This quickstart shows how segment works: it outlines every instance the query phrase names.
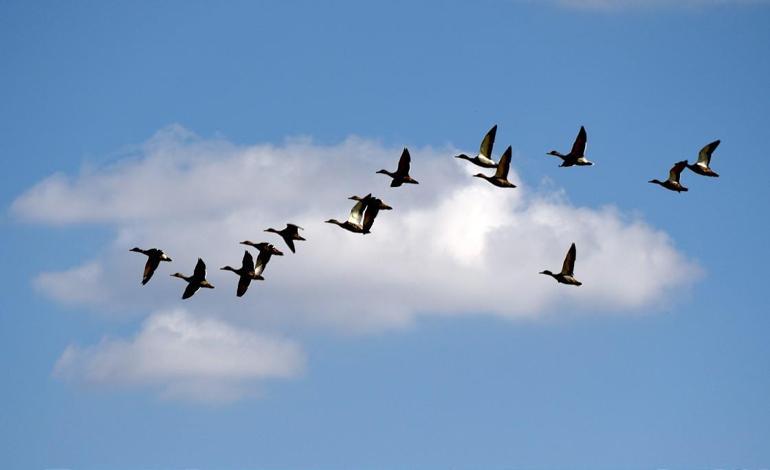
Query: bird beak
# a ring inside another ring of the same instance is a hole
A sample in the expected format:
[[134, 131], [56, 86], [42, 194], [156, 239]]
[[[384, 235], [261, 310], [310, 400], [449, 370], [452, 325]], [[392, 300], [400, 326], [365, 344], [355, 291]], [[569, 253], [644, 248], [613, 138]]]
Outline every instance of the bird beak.
[[392, 207], [388, 205], [384, 204], [382, 204], [380, 208], [382, 210], [392, 210]]
[[283, 252], [279, 250], [274, 248], [273, 250], [273, 254], [279, 256], [283, 256], [284, 254]]

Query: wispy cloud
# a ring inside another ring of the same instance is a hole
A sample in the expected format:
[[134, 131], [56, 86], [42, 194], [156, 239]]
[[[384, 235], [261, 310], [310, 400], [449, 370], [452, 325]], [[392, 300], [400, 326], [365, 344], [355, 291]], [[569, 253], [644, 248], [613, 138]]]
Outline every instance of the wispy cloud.
[[[572, 205], [561, 190], [536, 190], [520, 180], [513, 167], [509, 178], [521, 187], [503, 191], [469, 175], [477, 169], [450, 157], [457, 149], [413, 149], [413, 174], [422, 184], [391, 190], [387, 179], [373, 171], [394, 166], [401, 150], [356, 137], [328, 147], [303, 139], [280, 145], [238, 146], [223, 140], [203, 140], [176, 126], [160, 132], [132, 156], [107, 167], [87, 170], [74, 178], [57, 174], [37, 184], [14, 202], [13, 212], [26, 220], [55, 224], [102, 224], [115, 230], [115, 239], [77, 267], [40, 274], [35, 283], [41, 291], [57, 300], [110, 314], [178, 308], [184, 283], [167, 275], [172, 271], [190, 272], [198, 256], [206, 260], [215, 290], [202, 292], [184, 304], [190, 315], [226, 316], [246, 329], [326, 327], [352, 333], [405, 326], [421, 315], [493, 315], [512, 319], [596, 312], [616, 314], [644, 312], [664, 305], [699, 276], [699, 268], [677, 250], [667, 234], [613, 206], [591, 208]], [[255, 283], [243, 299], [234, 297], [236, 277], [218, 267], [238, 263], [243, 252], [242, 239], [282, 241], [262, 229], [290, 221], [305, 227], [306, 242], [298, 242], [297, 254], [272, 259], [264, 282]], [[352, 204], [347, 196], [374, 192], [395, 208], [380, 214], [371, 235], [354, 235], [322, 222], [330, 217], [345, 218]], [[577, 277], [585, 283], [580, 289], [556, 285], [552, 279], [536, 274], [544, 269], [558, 270], [570, 242], [578, 245]], [[126, 251], [133, 245], [164, 248], [174, 259], [173, 266], [163, 264], [147, 287], [139, 286], [144, 257]]]
[[231, 326], [219, 320], [196, 318], [181, 308], [172, 311], [156, 313], [144, 321], [140, 331], [132, 339], [104, 339], [99, 344], [84, 348], [70, 345], [63, 353], [55, 365], [54, 374], [61, 378], [92, 384], [116, 386], [145, 386], [157, 388], [164, 397], [217, 403], [232, 401], [253, 390], [256, 382], [262, 379], [294, 377], [304, 368], [304, 358], [299, 346], [291, 341], [260, 335]]

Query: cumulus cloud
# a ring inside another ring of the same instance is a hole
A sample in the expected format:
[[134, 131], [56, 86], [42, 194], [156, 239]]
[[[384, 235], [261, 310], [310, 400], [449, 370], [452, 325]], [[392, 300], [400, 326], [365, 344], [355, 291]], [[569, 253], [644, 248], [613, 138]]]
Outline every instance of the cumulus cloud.
[[115, 339], [104, 339], [96, 345], [84, 348], [71, 345], [65, 350], [55, 365], [54, 374], [61, 378], [101, 385], [149, 386], [158, 388], [164, 397], [207, 402], [219, 402], [235, 400], [248, 391], [255, 381], [262, 379], [293, 377], [303, 369], [304, 357], [298, 345], [288, 340], [273, 338], [238, 329], [219, 320], [195, 318], [182, 308], [170, 311], [155, 313], [144, 321], [140, 331], [131, 340]]
[[[330, 328], [350, 334], [407, 326], [421, 315], [493, 315], [511, 319], [602, 312], [610, 314], [638, 313], [659, 307], [698, 277], [699, 268], [678, 251], [667, 234], [615, 207], [579, 207], [569, 202], [561, 190], [534, 189], [516, 175], [515, 159], [509, 177], [520, 188], [504, 191], [470, 175], [479, 169], [451, 157], [458, 149], [412, 148], [412, 173], [422, 184], [392, 190], [386, 177], [374, 173], [380, 168], [394, 169], [401, 149], [354, 137], [334, 145], [318, 145], [304, 138], [279, 145], [240, 146], [221, 139], [202, 139], [175, 125], [160, 132], [130, 156], [106, 167], [86, 169], [76, 176], [53, 175], [28, 190], [13, 203], [12, 211], [24, 220], [49, 224], [99, 224], [113, 229], [116, 238], [78, 266], [40, 274], [34, 283], [40, 291], [56, 300], [113, 316], [178, 308], [184, 283], [167, 275], [175, 271], [190, 273], [199, 255], [209, 264], [209, 280], [216, 286], [184, 302], [190, 314], [224, 318], [249, 330]], [[280, 238], [262, 231], [269, 226], [282, 227], [288, 220], [304, 227], [307, 242], [297, 242], [297, 253], [273, 258], [262, 282], [255, 282], [245, 297], [235, 298], [236, 277], [218, 267], [238, 264], [243, 253], [242, 240], [270, 241], [283, 248]], [[353, 203], [345, 198], [372, 192], [395, 208], [380, 214], [370, 235], [351, 234], [322, 221], [332, 217], [344, 220]], [[579, 288], [556, 285], [552, 278], [536, 274], [543, 269], [559, 270], [569, 244], [574, 241], [578, 248], [576, 276], [585, 284]], [[147, 286], [139, 286], [145, 257], [128, 251], [132, 246], [163, 248], [175, 261], [163, 263]], [[101, 345], [95, 350], [115, 356], [136, 349]], [[92, 358], [95, 354], [75, 349], [62, 357]], [[64, 367], [76, 374], [90, 370], [88, 366]]]

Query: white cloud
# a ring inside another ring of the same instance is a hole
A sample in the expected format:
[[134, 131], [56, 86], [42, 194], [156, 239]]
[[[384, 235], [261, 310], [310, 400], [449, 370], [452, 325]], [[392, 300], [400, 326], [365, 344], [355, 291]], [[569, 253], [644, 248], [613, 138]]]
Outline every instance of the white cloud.
[[[57, 175], [42, 181], [13, 202], [12, 211], [25, 220], [54, 224], [103, 224], [115, 230], [115, 239], [109, 246], [93, 248], [96, 255], [78, 267], [38, 275], [36, 287], [54, 299], [109, 314], [127, 314], [186, 306], [192, 316], [201, 312], [252, 328], [300, 329], [323, 326], [350, 333], [402, 327], [421, 315], [494, 315], [511, 319], [599, 312], [614, 314], [646, 312], [664, 305], [699, 276], [699, 268], [678, 251], [667, 234], [611, 206], [599, 208], [576, 207], [558, 190], [535, 190], [520, 180], [512, 166], [510, 178], [520, 188], [504, 191], [470, 175], [479, 169], [451, 157], [457, 149], [412, 149], [412, 172], [420, 185], [391, 189], [387, 178], [374, 172], [381, 167], [394, 169], [401, 150], [354, 137], [336, 145], [317, 145], [308, 140], [290, 141], [283, 145], [237, 146], [224, 140], [203, 140], [176, 126], [160, 132], [132, 156], [105, 168], [90, 169], [73, 178]], [[236, 276], [217, 268], [238, 263], [244, 250], [239, 240], [271, 241], [284, 248], [278, 236], [262, 232], [268, 226], [280, 227], [289, 220], [305, 227], [306, 242], [297, 242], [297, 253], [273, 258], [262, 282], [254, 282], [244, 298], [235, 298]], [[345, 218], [352, 204], [346, 197], [372, 192], [395, 208], [381, 213], [370, 235], [354, 235], [322, 222], [330, 217]], [[174, 271], [191, 272], [198, 255], [206, 261], [215, 291], [204, 290], [188, 301], [179, 300], [185, 283], [168, 275]], [[550, 278], [536, 274], [543, 269], [559, 270], [569, 244], [574, 241], [578, 248], [576, 275], [585, 284], [580, 288], [558, 285]], [[147, 286], [139, 286], [145, 257], [127, 251], [134, 246], [163, 248], [175, 261], [163, 263]]]
[[210, 402], [224, 402], [234, 400], [253, 388], [254, 382], [261, 379], [294, 377], [304, 368], [304, 358], [298, 345], [287, 340], [268, 337], [241, 330], [217, 320], [195, 318], [183, 309], [153, 314], [144, 321], [138, 334], [130, 340], [104, 339], [97, 345], [85, 348], [69, 345], [57, 361], [54, 371], [56, 376], [92, 384], [103, 385], [149, 386], [158, 388], [164, 397]]

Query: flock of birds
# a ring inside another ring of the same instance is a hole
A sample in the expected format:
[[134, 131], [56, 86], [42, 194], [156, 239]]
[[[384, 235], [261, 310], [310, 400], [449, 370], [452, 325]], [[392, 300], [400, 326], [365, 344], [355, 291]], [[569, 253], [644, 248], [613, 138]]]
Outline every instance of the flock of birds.
[[[482, 168], [495, 169], [494, 175], [479, 173], [473, 176], [484, 179], [495, 186], [503, 188], [516, 188], [508, 179], [512, 150], [509, 145], [496, 163], [492, 158], [493, 148], [498, 125], [494, 125], [483, 138], [478, 154], [474, 158], [462, 153], [454, 157], [468, 161]], [[239, 243], [255, 248], [258, 252], [256, 263], [248, 249], [244, 252], [241, 267], [236, 269], [228, 265], [219, 269], [234, 272], [239, 277], [236, 294], [239, 298], [245, 294], [252, 280], [264, 280], [263, 273], [272, 255], [283, 256], [283, 252], [268, 242], [257, 243], [247, 240]], [[370, 193], [365, 196], [352, 196], [348, 199], [356, 201], [344, 223], [333, 218], [326, 221], [352, 233], [369, 234], [380, 210], [392, 210], [390, 206]], [[678, 193], [689, 190], [680, 183], [680, 176], [685, 167], [700, 175], [714, 177], [720, 176], [710, 168], [711, 155], [721, 142], [717, 140], [708, 144], [701, 149], [696, 163], [690, 165], [686, 159], [675, 163], [665, 181], [655, 179], [648, 181]], [[547, 153], [562, 159], [560, 167], [583, 166], [593, 165], [586, 157], [587, 133], [582, 125], [570, 151], [567, 155], [554, 150]], [[187, 281], [182, 298], [187, 299], [201, 288], [215, 288], [206, 278], [206, 265], [200, 257], [190, 277], [178, 272], [170, 275]], [[376, 172], [391, 177], [390, 187], [399, 187], [405, 184], [419, 184], [409, 175], [411, 159], [408, 149], [404, 148], [398, 163], [397, 169], [393, 172], [383, 169]], [[557, 273], [546, 270], [539, 273], [551, 276], [559, 283], [578, 286], [583, 284], [575, 278], [574, 269], [576, 257], [576, 244], [572, 243], [564, 260], [561, 271]], [[160, 249], [154, 248], [146, 250], [136, 247], [130, 250], [147, 256], [141, 285], [147, 284], [162, 261], [171, 262], [171, 258]], [[289, 222], [282, 231], [271, 228], [264, 230], [279, 235], [291, 251], [295, 253], [294, 241], [306, 241], [299, 233], [302, 228]]]

